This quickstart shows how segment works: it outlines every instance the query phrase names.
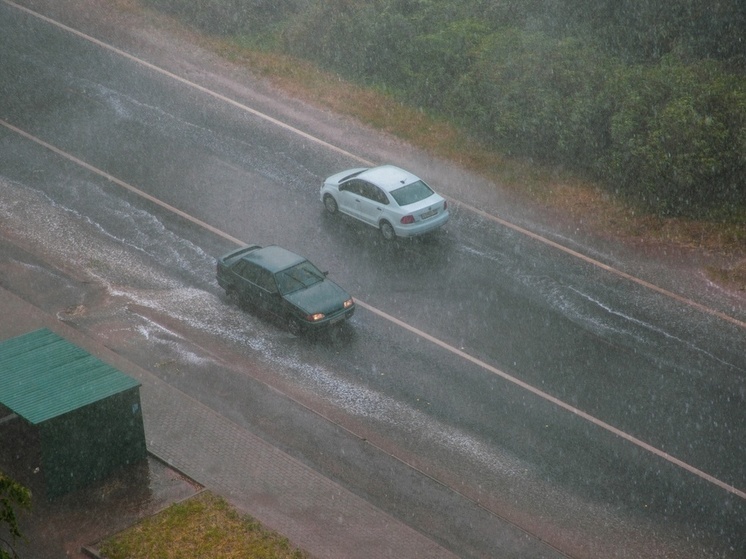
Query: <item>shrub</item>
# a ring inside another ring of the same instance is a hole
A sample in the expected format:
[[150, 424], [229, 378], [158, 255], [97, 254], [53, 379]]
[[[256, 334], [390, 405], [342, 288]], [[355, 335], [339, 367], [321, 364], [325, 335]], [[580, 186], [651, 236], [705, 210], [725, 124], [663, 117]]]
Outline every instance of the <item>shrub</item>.
[[607, 145], [607, 111], [603, 94], [606, 67], [611, 63], [576, 40], [557, 40], [542, 34], [531, 34], [515, 29], [507, 29], [492, 34], [483, 44], [478, 59], [461, 79], [454, 105], [460, 107], [466, 124], [478, 132], [485, 140], [510, 153], [586, 167], [591, 165]]
[[719, 206], [743, 207], [746, 203], [746, 132], [746, 80], [720, 72], [715, 63], [705, 62], [694, 65], [684, 65], [670, 58], [659, 66], [630, 68], [617, 85], [618, 100], [611, 124], [612, 143], [606, 156], [608, 177], [618, 189], [641, 199], [650, 207], [663, 214], [695, 215]]

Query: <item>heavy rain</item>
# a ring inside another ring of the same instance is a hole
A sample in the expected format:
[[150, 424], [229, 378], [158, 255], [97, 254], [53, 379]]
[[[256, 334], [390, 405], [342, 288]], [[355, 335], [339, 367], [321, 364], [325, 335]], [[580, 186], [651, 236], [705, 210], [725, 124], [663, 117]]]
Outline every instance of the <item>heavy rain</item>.
[[[208, 2], [198, 10], [185, 1], [114, 2], [111, 12], [97, 2], [0, 2], [0, 303], [12, 314], [0, 329], [0, 343], [42, 326], [68, 335], [131, 371], [141, 383], [148, 462], [77, 494], [86, 511], [70, 499], [17, 513], [29, 541], [14, 541], [19, 557], [74, 557], [142, 517], [205, 486], [317, 557], [385, 556], [393, 549], [412, 557], [742, 557], [746, 550], [746, 310], [740, 276], [745, 256], [743, 155], [728, 147], [739, 135], [726, 122], [743, 96], [744, 14], [737, 3], [678, 2], [671, 16], [649, 4], [546, 2], [523, 8], [517, 2], [376, 1]], [[242, 244], [281, 245], [308, 258], [353, 295], [359, 305], [352, 319], [313, 335], [294, 335], [282, 320], [229, 300], [216, 281], [216, 258]], [[417, 174], [448, 201], [450, 221], [427, 236], [387, 241], [377, 228], [325, 211], [318, 192], [325, 178], [342, 170], [391, 163]], [[431, 118], [433, 131], [447, 118], [470, 132], [465, 145], [491, 151], [512, 171], [498, 176], [387, 124], [380, 115], [349, 113], [339, 101], [349, 88], [368, 88], [398, 106]], [[701, 243], [617, 228], [632, 216], [697, 224]], [[11, 469], [27, 434], [0, 395], [0, 473]], [[282, 78], [280, 55], [315, 63], [328, 83], [309, 94], [292, 90]], [[593, 206], [585, 213], [554, 194], [588, 200], [588, 191], [569, 189], [592, 182], [599, 200], [619, 199], [631, 212], [602, 224]], [[628, 90], [640, 81], [666, 85], [670, 103], [648, 90], [647, 102]], [[226, 465], [229, 456], [248, 456], [245, 441], [267, 450], [253, 465]], [[370, 506], [371, 534], [363, 533], [337, 501], [353, 503], [363, 525]], [[720, 246], [703, 242], [711, 223], [720, 224]], [[610, 22], [595, 38], [582, 18]], [[711, 120], [689, 117], [708, 97]], [[721, 152], [691, 150], [717, 137]], [[688, 108], [671, 86], [687, 82]], [[215, 444], [195, 451], [191, 442], [204, 437]], [[199, 429], [170, 410], [205, 421]], [[702, 137], [679, 127], [701, 123]], [[251, 62], [237, 48], [267, 56]], [[691, 163], [694, 156], [711, 162], [706, 170]], [[296, 493], [307, 475], [306, 503]], [[705, 19], [706, 34], [692, 36]]]

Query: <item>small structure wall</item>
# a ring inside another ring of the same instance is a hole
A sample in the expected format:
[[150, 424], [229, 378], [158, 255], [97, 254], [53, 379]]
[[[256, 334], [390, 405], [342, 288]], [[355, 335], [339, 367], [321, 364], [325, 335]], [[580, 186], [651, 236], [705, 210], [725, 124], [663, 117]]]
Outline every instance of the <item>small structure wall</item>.
[[47, 329], [42, 329], [0, 343], [0, 403], [38, 433], [41, 461], [40, 468], [48, 498], [54, 498], [106, 477], [114, 470], [146, 458], [146, 447], [139, 391], [140, 383]]
[[104, 478], [117, 469], [144, 459], [147, 455], [138, 387], [133, 388], [39, 424], [42, 459], [42, 467], [45, 480], [47, 497], [54, 498]]

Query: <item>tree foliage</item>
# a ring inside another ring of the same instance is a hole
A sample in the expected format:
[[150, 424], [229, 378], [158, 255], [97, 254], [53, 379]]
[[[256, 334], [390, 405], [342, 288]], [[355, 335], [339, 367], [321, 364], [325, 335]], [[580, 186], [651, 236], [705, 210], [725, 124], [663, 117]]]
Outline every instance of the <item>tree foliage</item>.
[[746, 132], [746, 87], [743, 79], [723, 73], [712, 62], [704, 61], [694, 65], [684, 65], [674, 60], [664, 60], [660, 66], [627, 69], [623, 90], [617, 97], [617, 105], [611, 119], [611, 144], [608, 151], [606, 168], [613, 184], [643, 198], [652, 206], [665, 213], [696, 214], [698, 209], [732, 205], [743, 206], [746, 201]]
[[[20, 530], [16, 513], [16, 509], [30, 509], [31, 503], [31, 491], [0, 472], [0, 559], [13, 559], [17, 557], [14, 547], [17, 540], [23, 537]], [[4, 538], [3, 535], [6, 531], [9, 535], [8, 539]]]

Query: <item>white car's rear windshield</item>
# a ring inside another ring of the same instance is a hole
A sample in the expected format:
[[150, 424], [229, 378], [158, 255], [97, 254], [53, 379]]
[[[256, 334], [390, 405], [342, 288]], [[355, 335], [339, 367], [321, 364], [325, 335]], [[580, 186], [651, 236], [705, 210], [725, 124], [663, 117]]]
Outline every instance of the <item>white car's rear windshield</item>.
[[391, 194], [399, 206], [404, 206], [418, 202], [431, 196], [434, 192], [428, 185], [421, 180], [409, 184], [392, 191]]

